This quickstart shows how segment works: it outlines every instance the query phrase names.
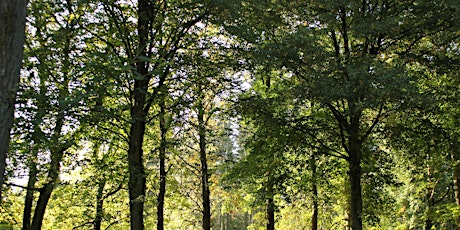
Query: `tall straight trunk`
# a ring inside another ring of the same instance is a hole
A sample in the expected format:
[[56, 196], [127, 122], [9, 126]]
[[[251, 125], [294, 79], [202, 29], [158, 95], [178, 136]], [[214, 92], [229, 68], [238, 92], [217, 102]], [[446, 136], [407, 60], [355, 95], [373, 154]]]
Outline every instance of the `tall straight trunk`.
[[138, 23], [137, 27], [138, 33], [138, 44], [137, 59], [135, 64], [136, 68], [134, 75], [139, 76], [134, 80], [133, 99], [134, 103], [131, 109], [131, 118], [132, 122], [130, 126], [129, 140], [128, 161], [129, 180], [128, 184], [129, 188], [130, 210], [130, 226], [132, 230], [144, 230], [144, 225], [143, 218], [146, 177], [143, 162], [143, 149], [142, 151], [146, 124], [146, 115], [149, 108], [144, 108], [146, 105], [146, 95], [150, 78], [148, 71], [148, 62], [144, 61], [147, 56], [147, 47], [149, 35], [149, 10], [150, 5], [149, 0], [138, 0]]
[[[266, 229], [269, 230], [274, 230], [275, 228], [275, 214], [274, 193], [274, 181], [273, 181], [271, 169], [269, 169], [268, 176], [267, 188], [266, 208], [267, 222]], [[265, 80], [266, 92], [267, 90], [267, 93], [271, 86], [270, 77], [271, 76], [268, 76], [266, 82]]]
[[[362, 230], [362, 199], [361, 176], [361, 160], [362, 142], [359, 136], [359, 125], [360, 115], [356, 112], [352, 112], [350, 120], [350, 127], [348, 131], [349, 138], [348, 141], [348, 150], [349, 157], [348, 161], [349, 165], [349, 169], [350, 197], [350, 226], [352, 230]], [[350, 110], [354, 111], [352, 107]]]
[[201, 176], [202, 198], [203, 211], [202, 222], [202, 226], [204, 230], [211, 230], [211, 214], [210, 199], [209, 178], [207, 160], [207, 156], [206, 147], [207, 143], [206, 136], [206, 123], [204, 117], [205, 110], [202, 99], [201, 101], [200, 99], [198, 107], [198, 121], [199, 145], [201, 168]]
[[266, 229], [269, 230], [274, 230], [275, 228], [275, 206], [273, 196], [271, 193], [269, 198], [268, 196], [266, 203], [267, 202], [266, 206], [267, 212], [267, 224]]
[[37, 180], [37, 167], [36, 165], [33, 161], [29, 167], [29, 175], [28, 182], [27, 186], [28, 188], [26, 192], [24, 208], [23, 213], [23, 225], [22, 229], [25, 230], [29, 230], [31, 222], [31, 218], [33, 202], [34, 198], [34, 191], [35, 184]]
[[41, 229], [46, 208], [52, 193], [58, 181], [60, 172], [60, 164], [64, 155], [66, 148], [61, 148], [58, 150], [52, 151], [51, 156], [51, 162], [50, 167], [47, 178], [47, 182], [40, 190], [39, 197], [35, 209], [33, 218], [32, 223], [29, 230], [39, 230]]
[[103, 215], [103, 211], [104, 199], [103, 194], [106, 182], [106, 180], [100, 180], [98, 184], [98, 189], [96, 197], [97, 202], [96, 207], [96, 213], [93, 226], [94, 226], [94, 230], [101, 230], [102, 219]]
[[0, 3], [0, 90], [0, 176], [0, 205], [2, 200], [2, 189], [5, 179], [6, 161], [10, 138], [10, 131], [13, 124], [13, 117], [16, 94], [18, 86], [23, 55], [23, 45], [25, 38], [25, 24], [27, 0], [1, 0]]
[[160, 104], [160, 128], [161, 136], [159, 152], [159, 161], [160, 183], [158, 199], [157, 210], [157, 230], [164, 230], [164, 205], [166, 190], [166, 186], [167, 180], [166, 182], [167, 172], [165, 167], [166, 155], [166, 144], [167, 146], [166, 139], [167, 129], [165, 117], [166, 116], [165, 112], [165, 101], [163, 94]]
[[349, 114], [349, 121], [342, 116], [332, 105], [328, 105], [338, 122], [341, 130], [342, 145], [348, 154], [347, 163], [348, 161], [348, 174], [350, 194], [349, 195], [349, 227], [353, 230], [362, 230], [362, 217], [363, 207], [362, 194], [361, 179], [362, 173], [361, 168], [363, 138], [367, 136], [360, 137], [360, 121], [362, 114], [362, 110], [360, 110], [356, 104], [357, 98], [352, 96], [353, 97], [348, 98]]
[[312, 214], [311, 219], [312, 225], [311, 229], [313, 230], [317, 230], [318, 228], [318, 193], [317, 182], [316, 177], [317, 179], [317, 173], [316, 158], [314, 154], [313, 154], [311, 159], [312, 177], [312, 187], [313, 201]]
[[[145, 122], [145, 115], [143, 109], [145, 94], [141, 92], [140, 88], [146, 88], [147, 84], [142, 81], [137, 80], [135, 86], [135, 105], [132, 109], [133, 122], [130, 129], [130, 134], [128, 158], [129, 182], [128, 181], [129, 188], [130, 210], [130, 224], [132, 230], [144, 230], [143, 217], [145, 190], [146, 177], [143, 164], [143, 151], [142, 149], [144, 136], [146, 123]], [[139, 85], [144, 85], [144, 87], [140, 87]]]
[[349, 170], [350, 196], [350, 225], [352, 230], [362, 230], [362, 205], [361, 172], [360, 159], [354, 155], [350, 160], [349, 165]]

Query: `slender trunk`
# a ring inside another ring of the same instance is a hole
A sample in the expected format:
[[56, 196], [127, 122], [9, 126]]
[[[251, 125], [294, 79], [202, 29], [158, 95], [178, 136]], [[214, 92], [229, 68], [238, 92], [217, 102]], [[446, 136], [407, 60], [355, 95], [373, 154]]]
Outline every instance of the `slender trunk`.
[[159, 152], [159, 159], [160, 183], [158, 199], [157, 210], [157, 230], [164, 230], [164, 205], [166, 190], [166, 182], [167, 172], [165, 167], [166, 155], [166, 138], [167, 128], [165, 118], [165, 102], [164, 95], [162, 95], [162, 99], [160, 103], [160, 128], [161, 136]]
[[62, 148], [57, 151], [52, 151], [51, 156], [51, 162], [49, 171], [47, 179], [48, 182], [41, 188], [38, 200], [35, 209], [33, 218], [32, 223], [29, 230], [39, 230], [41, 229], [46, 208], [52, 193], [58, 181], [60, 172], [60, 164], [64, 155], [66, 148]]
[[138, 75], [134, 83], [133, 96], [134, 103], [131, 109], [131, 116], [132, 122], [130, 128], [129, 139], [128, 162], [129, 180], [130, 218], [130, 226], [132, 230], [144, 230], [144, 225], [143, 218], [146, 176], [143, 164], [143, 149], [142, 151], [146, 124], [146, 115], [149, 109], [143, 107], [146, 106], [146, 95], [150, 78], [148, 72], [148, 63], [144, 60], [147, 55], [148, 34], [149, 22], [149, 10], [150, 4], [148, 0], [138, 0], [138, 57], [136, 61], [136, 71], [135, 75]]
[[207, 162], [207, 158], [206, 147], [207, 143], [206, 136], [206, 124], [204, 118], [205, 108], [201, 99], [198, 106], [198, 123], [199, 141], [201, 169], [201, 175], [202, 197], [203, 213], [202, 222], [202, 226], [204, 230], [211, 230], [211, 216], [210, 199], [209, 178]]
[[[32, 189], [27, 189], [26, 193], [25, 200], [23, 215], [23, 225], [22, 229], [24, 230], [28, 230], [30, 228], [31, 220], [32, 209], [34, 197], [34, 190]], [[35, 183], [37, 180], [37, 172], [36, 163], [32, 162], [29, 168], [29, 175], [27, 188], [33, 188], [35, 187]]]
[[[429, 186], [426, 188], [427, 210], [428, 216], [426, 217], [425, 224], [425, 228], [426, 230], [430, 230], [432, 228], [433, 224], [433, 222], [431, 218], [431, 213], [435, 205], [435, 200], [434, 195], [435, 197], [436, 184]], [[428, 166], [428, 170], [427, 177], [429, 182], [427, 183], [431, 184], [430, 181], [433, 181], [432, 171], [431, 166]]]
[[[267, 222], [266, 229], [269, 230], [274, 230], [275, 228], [275, 206], [273, 196], [274, 196], [273, 181], [271, 169], [269, 169], [268, 176], [266, 206], [267, 218]], [[268, 77], [265, 83], [267, 93], [270, 88], [271, 86], [270, 80], [270, 77]]]
[[[453, 178], [455, 194], [454, 193], [455, 197], [456, 204], [460, 207], [460, 153], [456, 142], [453, 142], [455, 143], [451, 146], [452, 150], [452, 157], [454, 164], [454, 178]], [[456, 229], [460, 230], [460, 215], [456, 220]]]
[[36, 205], [34, 214], [31, 226], [30, 225], [30, 230], [40, 230], [42, 226], [43, 221], [46, 208], [50, 198], [52, 191], [53, 190], [55, 185], [55, 181], [46, 184], [41, 188], [39, 197]]
[[360, 116], [355, 113], [351, 115], [350, 121], [349, 137], [348, 141], [349, 155], [349, 170], [350, 196], [350, 226], [352, 230], [362, 230], [362, 200], [361, 177], [361, 159], [362, 143], [359, 137], [359, 118]]
[[[460, 208], [460, 167], [458, 163], [456, 163], [454, 171], [454, 180], [455, 198], [455, 202]], [[455, 228], [460, 230], [460, 215], [456, 220], [457, 227]]]
[[247, 229], [249, 225], [249, 215], [246, 211], [244, 214], [244, 229]]
[[[460, 167], [457, 163], [455, 166], [454, 173], [454, 181], [455, 195], [455, 199], [457, 206], [460, 206]], [[460, 230], [460, 215], [456, 220], [456, 225], [457, 225], [456, 229]]]
[[222, 214], [222, 212], [219, 212], [219, 229], [221, 230], [225, 230], [225, 214]]
[[312, 186], [313, 202], [313, 206], [312, 208], [313, 210], [311, 218], [312, 226], [312, 230], [317, 230], [318, 228], [318, 193], [316, 177], [317, 172], [316, 165], [316, 159], [314, 154], [313, 154], [311, 159], [312, 177]]
[[230, 224], [231, 224], [230, 214], [229, 213], [225, 213], [225, 230], [230, 230], [231, 228]]
[[0, 205], [2, 200], [2, 189], [5, 179], [6, 161], [10, 138], [10, 131], [13, 124], [13, 117], [15, 101], [23, 55], [23, 45], [25, 37], [25, 24], [27, 0], [2, 0], [0, 3], [0, 90], [0, 175]]
[[275, 228], [275, 207], [274, 200], [272, 195], [269, 195], [271, 196], [267, 198], [267, 218], [267, 230], [274, 230]]
[[98, 188], [96, 200], [97, 200], [96, 209], [96, 215], [94, 221], [94, 230], [101, 230], [102, 219], [103, 215], [103, 209], [104, 199], [103, 194], [106, 182], [106, 180], [101, 180], [98, 184]]

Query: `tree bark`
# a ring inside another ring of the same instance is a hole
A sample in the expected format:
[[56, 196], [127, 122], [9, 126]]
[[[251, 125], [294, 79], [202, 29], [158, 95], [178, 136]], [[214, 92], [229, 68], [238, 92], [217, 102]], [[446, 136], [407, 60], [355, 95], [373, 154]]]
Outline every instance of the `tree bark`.
[[312, 177], [312, 185], [313, 203], [311, 220], [312, 224], [311, 229], [313, 230], [317, 230], [318, 228], [318, 193], [316, 176], [317, 170], [316, 163], [316, 159], [315, 154], [313, 154], [311, 159]]
[[101, 230], [101, 227], [103, 215], [103, 211], [104, 199], [103, 194], [106, 182], [105, 180], [101, 180], [98, 184], [98, 189], [96, 197], [97, 202], [96, 207], [96, 215], [94, 221], [94, 230]]
[[[456, 163], [454, 171], [454, 181], [455, 195], [455, 199], [457, 206], [460, 206], [460, 165], [457, 163]], [[457, 229], [460, 230], [460, 217], [457, 217], [456, 223], [457, 225]]]
[[267, 198], [267, 219], [267, 230], [275, 230], [275, 206], [273, 196], [274, 195], [270, 194], [270, 197]]
[[269, 230], [275, 230], [275, 212], [274, 193], [274, 182], [272, 174], [271, 169], [270, 170], [267, 176], [268, 176], [267, 186], [266, 190], [267, 194], [266, 201], [266, 208], [267, 222], [266, 229]]
[[132, 230], [144, 230], [143, 216], [144, 206], [146, 177], [143, 162], [143, 145], [146, 123], [146, 115], [149, 109], [144, 107], [146, 104], [146, 95], [150, 78], [148, 71], [148, 63], [144, 60], [147, 55], [147, 47], [149, 35], [149, 10], [150, 4], [148, 0], [138, 0], [138, 23], [137, 27], [138, 33], [138, 47], [135, 76], [138, 76], [134, 82], [133, 97], [134, 104], [131, 109], [131, 116], [132, 122], [130, 126], [129, 140], [128, 161], [129, 180], [130, 218], [130, 226]]
[[160, 183], [158, 199], [157, 210], [157, 230], [164, 230], [164, 205], [166, 190], [166, 182], [167, 172], [165, 167], [166, 155], [166, 147], [167, 141], [166, 139], [167, 129], [165, 117], [166, 116], [165, 112], [165, 101], [164, 96], [166, 95], [161, 95], [162, 99], [160, 103], [160, 128], [161, 136], [159, 152], [159, 163]]
[[14, 109], [16, 93], [18, 86], [23, 55], [23, 45], [25, 38], [25, 24], [27, 0], [2, 0], [0, 3], [0, 90], [0, 176], [0, 205], [2, 200], [2, 189], [5, 179], [6, 161], [10, 138], [10, 131], [13, 124]]
[[[46, 208], [52, 193], [58, 181], [60, 172], [60, 164], [64, 155], [66, 148], [62, 148], [58, 150], [51, 151], [51, 162], [49, 171], [47, 179], [48, 182], [40, 189], [40, 193], [35, 209], [33, 218], [32, 223], [29, 230], [39, 230], [41, 229]], [[62, 127], [62, 124], [59, 125]]]
[[350, 196], [350, 226], [352, 230], [362, 230], [362, 199], [361, 176], [361, 160], [362, 142], [359, 136], [359, 126], [360, 114], [353, 111], [353, 108], [351, 108], [352, 114], [350, 120], [350, 127], [348, 133], [349, 137], [348, 141], [349, 165], [349, 170]]
[[207, 143], [206, 136], [206, 123], [204, 119], [204, 115], [205, 111], [202, 99], [200, 99], [198, 103], [198, 118], [199, 148], [200, 152], [201, 172], [202, 199], [203, 211], [202, 222], [202, 226], [204, 230], [211, 230], [211, 214], [210, 199], [209, 178], [207, 160], [207, 156], [206, 147]]
[[[426, 216], [425, 224], [425, 228], [426, 230], [430, 230], [431, 229], [433, 225], [433, 221], [431, 215], [431, 213], [435, 205], [435, 196], [436, 184], [432, 185], [431, 185], [426, 188], [427, 210], [428, 216]], [[427, 172], [428, 183], [434, 180], [432, 173], [432, 169], [431, 166], [428, 166]]]
[[[30, 189], [27, 189], [26, 193], [25, 200], [23, 215], [23, 225], [22, 229], [25, 230], [29, 230], [31, 223], [31, 219], [32, 209], [34, 197], [34, 190]], [[34, 188], [37, 180], [37, 170], [36, 165], [33, 161], [29, 167], [29, 174], [28, 183], [27, 187], [30, 188]]]
[[145, 101], [145, 95], [142, 91], [147, 88], [147, 82], [144, 80], [136, 80], [134, 96], [135, 104], [132, 110], [133, 123], [130, 129], [130, 134], [128, 158], [129, 170], [129, 188], [130, 212], [131, 230], [144, 230], [143, 217], [145, 190], [146, 177], [143, 164], [143, 151], [142, 149], [146, 123], [145, 122], [145, 114], [143, 110], [143, 106]]
[[[451, 145], [452, 151], [452, 157], [454, 164], [454, 178], [453, 176], [454, 187], [455, 193], [454, 193], [457, 206], [460, 206], [460, 153], [458, 148], [458, 144], [455, 142]], [[456, 229], [460, 230], [460, 215], [456, 220]]]
[[351, 195], [350, 196], [350, 225], [352, 230], [362, 230], [362, 203], [361, 180], [361, 172], [360, 159], [356, 156], [351, 156], [349, 164], [349, 175]]

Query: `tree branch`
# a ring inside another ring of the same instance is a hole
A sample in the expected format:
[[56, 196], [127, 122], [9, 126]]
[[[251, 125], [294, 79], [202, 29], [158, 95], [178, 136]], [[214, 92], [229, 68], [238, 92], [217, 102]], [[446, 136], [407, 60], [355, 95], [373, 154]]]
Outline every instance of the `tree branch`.
[[110, 196], [111, 196], [115, 194], [123, 188], [123, 185], [121, 184], [119, 184], [117, 188], [110, 192], [109, 192], [103, 196], [102, 200], [103, 200], [109, 197]]
[[94, 221], [89, 221], [87, 222], [82, 224], [74, 227], [71, 229], [77, 229], [83, 227], [87, 225], [91, 225], [94, 224]]
[[361, 141], [365, 141], [372, 132], [375, 126], [377, 125], [381, 118], [383, 114], [383, 110], [385, 102], [383, 100], [380, 105], [379, 110], [377, 115], [374, 119], [371, 125], [364, 135], [361, 137]]
[[41, 188], [29, 187], [15, 184], [11, 183], [4, 183], [5, 185], [10, 186], [17, 187], [28, 190], [35, 191], [39, 191], [43, 189]]

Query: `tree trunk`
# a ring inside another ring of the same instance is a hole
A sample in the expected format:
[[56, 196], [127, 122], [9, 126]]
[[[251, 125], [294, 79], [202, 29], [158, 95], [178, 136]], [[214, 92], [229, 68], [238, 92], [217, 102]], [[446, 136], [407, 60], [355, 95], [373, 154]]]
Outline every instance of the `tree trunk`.
[[206, 144], [206, 124], [204, 118], [205, 109], [202, 100], [200, 100], [198, 106], [198, 123], [199, 141], [201, 169], [201, 175], [202, 197], [203, 213], [202, 222], [202, 226], [204, 230], [211, 230], [211, 216], [210, 199], [209, 178], [207, 162]]
[[[348, 144], [349, 152], [349, 170], [350, 196], [350, 226], [352, 230], [362, 230], [362, 200], [361, 177], [361, 159], [362, 143], [359, 137], [359, 119], [360, 115], [355, 114], [357, 113], [352, 112], [350, 120], [350, 124]], [[353, 111], [353, 108], [349, 110]]]
[[[425, 228], [426, 230], [430, 230], [431, 229], [433, 225], [433, 221], [431, 217], [431, 213], [435, 205], [435, 196], [436, 184], [429, 186], [426, 189], [427, 208], [427, 212], [428, 216], [426, 217], [425, 224]], [[432, 171], [431, 166], [428, 166], [428, 174], [427, 172], [428, 183], [431, 183], [429, 182], [434, 180], [434, 179], [432, 175]]]
[[[34, 188], [37, 180], [37, 176], [38, 172], [37, 167], [38, 151], [39, 150], [35, 149], [37, 144], [41, 142], [40, 137], [43, 133], [41, 129], [38, 124], [42, 124], [43, 118], [47, 112], [45, 108], [48, 106], [45, 97], [41, 97], [37, 99], [37, 112], [34, 119], [36, 123], [33, 128], [33, 132], [31, 136], [31, 139], [33, 143], [30, 151], [32, 155], [28, 157], [29, 165], [29, 169], [28, 188]], [[23, 218], [23, 230], [29, 230], [31, 223], [31, 217], [34, 198], [34, 190], [28, 189], [26, 193], [24, 209]], [[44, 80], [40, 80], [39, 93], [41, 95], [46, 95], [47, 90], [48, 90]]]
[[5, 179], [6, 161], [10, 138], [10, 131], [13, 124], [14, 109], [15, 101], [23, 55], [23, 45], [25, 38], [25, 24], [27, 0], [1, 0], [0, 3], [0, 90], [0, 176], [0, 205], [2, 200], [2, 189]]
[[275, 230], [275, 207], [274, 200], [272, 194], [269, 195], [271, 196], [267, 198], [267, 219], [267, 230]]
[[25, 230], [29, 230], [31, 222], [31, 218], [33, 202], [34, 198], [34, 191], [35, 190], [31, 189], [35, 187], [35, 183], [37, 180], [37, 172], [36, 163], [32, 162], [29, 168], [29, 173], [28, 184], [27, 186], [28, 188], [26, 192], [24, 208], [23, 215], [23, 225], [22, 229]]
[[249, 217], [250, 219], [250, 217], [248, 213], [246, 211], [244, 214], [244, 229], [247, 229], [249, 225], [250, 221]]
[[[460, 165], [457, 163], [456, 163], [454, 171], [454, 181], [455, 195], [455, 199], [457, 206], [460, 206]], [[457, 229], [460, 230], [460, 215], [456, 220]]]
[[31, 227], [30, 226], [30, 230], [39, 230], [41, 229], [46, 208], [52, 193], [58, 181], [60, 172], [60, 164], [64, 155], [66, 148], [62, 148], [57, 151], [52, 151], [51, 156], [51, 162], [49, 171], [47, 179], [48, 182], [39, 190], [40, 192], [38, 200], [35, 209]]
[[231, 230], [231, 224], [230, 226], [231, 222], [230, 215], [229, 213], [225, 213], [225, 230]]
[[350, 200], [350, 225], [352, 230], [362, 230], [362, 204], [361, 181], [361, 170], [360, 161], [359, 157], [355, 156], [350, 156], [349, 169], [350, 191], [351, 189]]
[[[452, 157], [454, 164], [454, 175], [453, 179], [454, 185], [455, 195], [455, 199], [457, 206], [460, 206], [460, 153], [456, 142], [455, 141], [451, 147], [452, 149]], [[460, 230], [460, 215], [456, 220], [456, 229]]]
[[101, 230], [101, 227], [103, 215], [103, 209], [104, 199], [103, 194], [106, 182], [105, 180], [101, 180], [98, 184], [98, 188], [96, 200], [97, 200], [96, 209], [96, 215], [94, 221], [94, 230]]
[[[59, 89], [58, 106], [56, 121], [52, 134], [50, 138], [49, 148], [51, 161], [46, 180], [47, 181], [39, 191], [40, 191], [39, 197], [36, 205], [30, 230], [37, 230], [41, 229], [47, 205], [54, 189], [59, 180], [60, 171], [60, 167], [65, 151], [72, 146], [73, 140], [68, 140], [64, 144], [61, 139], [63, 131], [64, 123], [66, 116], [64, 112], [68, 109], [67, 105], [61, 102], [69, 97], [69, 69], [71, 65], [70, 58], [71, 37], [69, 35], [73, 29], [69, 21], [64, 28], [65, 34], [65, 43], [62, 52], [64, 57], [62, 61], [63, 63], [61, 72], [64, 77], [64, 81], [60, 83], [63, 87]], [[47, 90], [45, 84], [40, 84], [40, 95], [44, 96]], [[38, 116], [41, 122], [43, 115], [43, 108], [39, 108]], [[40, 77], [40, 81], [46, 82], [48, 77], [43, 74]], [[38, 106], [50, 106], [49, 104], [45, 104], [42, 100]], [[35, 132], [41, 131], [38, 127]]]
[[146, 115], [149, 109], [144, 107], [146, 104], [146, 95], [150, 78], [148, 71], [148, 64], [145, 60], [147, 53], [147, 47], [149, 35], [149, 9], [150, 5], [148, 0], [138, 0], [138, 48], [136, 64], [136, 71], [133, 75], [138, 76], [134, 82], [133, 97], [134, 104], [131, 109], [131, 118], [132, 122], [130, 128], [129, 139], [128, 162], [129, 180], [130, 218], [130, 225], [132, 230], [144, 230], [143, 213], [144, 209], [145, 189], [146, 177], [143, 162], [143, 145], [146, 123]]
[[143, 152], [142, 148], [145, 129], [145, 117], [143, 109], [144, 103], [141, 102], [145, 99], [145, 94], [140, 93], [139, 85], [139, 81], [136, 81], [135, 88], [135, 105], [133, 109], [133, 115], [132, 115], [134, 122], [131, 126], [130, 133], [130, 137], [128, 157], [129, 171], [129, 189], [131, 230], [144, 230], [143, 217], [145, 190], [146, 176], [144, 171], [143, 160]]
[[316, 159], [314, 154], [313, 154], [311, 159], [312, 177], [312, 187], [313, 201], [313, 205], [312, 210], [313, 208], [311, 219], [312, 225], [311, 229], [313, 230], [317, 230], [318, 228], [318, 193], [316, 177]]
[[159, 152], [159, 163], [160, 183], [158, 199], [157, 210], [157, 230], [164, 230], [164, 205], [166, 190], [166, 182], [167, 172], [165, 167], [166, 155], [166, 145], [167, 145], [166, 141], [167, 128], [165, 118], [166, 114], [165, 113], [165, 101], [164, 96], [166, 95], [161, 95], [162, 99], [160, 103], [160, 128], [161, 136]]

